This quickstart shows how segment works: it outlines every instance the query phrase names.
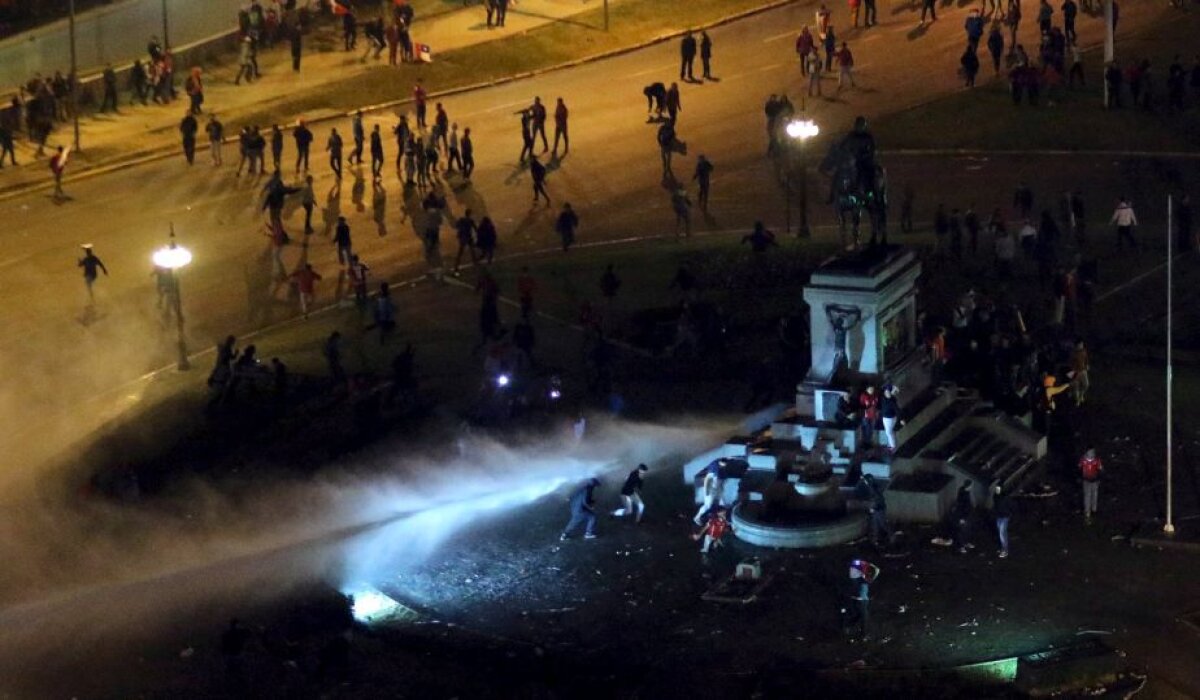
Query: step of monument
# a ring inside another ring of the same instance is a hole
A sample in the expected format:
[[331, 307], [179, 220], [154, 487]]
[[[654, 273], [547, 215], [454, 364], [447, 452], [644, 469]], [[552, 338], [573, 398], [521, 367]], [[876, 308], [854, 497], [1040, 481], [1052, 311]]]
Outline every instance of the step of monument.
[[940, 459], [946, 461], [953, 461], [968, 449], [979, 441], [986, 438], [986, 434], [974, 427], [967, 426], [938, 447], [925, 451], [924, 456], [935, 459]]
[[958, 462], [977, 465], [985, 461], [987, 457], [1005, 445], [1001, 439], [994, 435], [977, 428], [968, 428], [975, 437], [965, 447], [951, 456], [948, 461]]
[[1026, 477], [1033, 469], [1037, 463], [1036, 459], [1028, 455], [1022, 455], [1005, 465], [1003, 471], [998, 470], [995, 474], [995, 478], [1001, 482], [1002, 486], [1006, 489], [1012, 488], [1026, 478]]
[[1022, 456], [1020, 450], [1003, 442], [998, 438], [993, 438], [994, 447], [990, 452], [978, 454], [975, 458], [961, 460], [957, 463], [980, 476], [991, 479], [996, 474], [998, 465], [1004, 464], [1008, 461]]
[[920, 454], [939, 436], [953, 424], [971, 413], [977, 402], [973, 397], [956, 399], [947, 405], [913, 436], [909, 438], [902, 444], [897, 452], [897, 456], [903, 458], [913, 458]]

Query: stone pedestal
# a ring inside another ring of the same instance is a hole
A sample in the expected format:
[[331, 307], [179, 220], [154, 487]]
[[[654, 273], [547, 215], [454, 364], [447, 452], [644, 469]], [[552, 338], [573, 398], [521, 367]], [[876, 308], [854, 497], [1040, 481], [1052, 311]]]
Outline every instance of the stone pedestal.
[[813, 274], [804, 291], [804, 298], [810, 309], [811, 367], [805, 381], [798, 387], [797, 408], [799, 413], [828, 422], [838, 391], [857, 381], [878, 382], [887, 373], [896, 384], [902, 379], [893, 375], [908, 365], [913, 350], [918, 347], [915, 305], [915, 285], [922, 268], [913, 252], [898, 246], [868, 248], [855, 254], [838, 256], [821, 265]]

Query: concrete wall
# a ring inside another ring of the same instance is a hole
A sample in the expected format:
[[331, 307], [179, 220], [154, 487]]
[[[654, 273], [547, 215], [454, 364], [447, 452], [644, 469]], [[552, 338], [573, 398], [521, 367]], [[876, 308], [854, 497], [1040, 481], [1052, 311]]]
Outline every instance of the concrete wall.
[[[76, 23], [77, 64], [81, 75], [99, 72], [106, 64], [123, 65], [144, 56], [147, 43], [152, 35], [163, 36], [163, 0], [128, 0], [78, 15]], [[41, 28], [17, 35], [0, 42], [0, 86], [10, 87], [25, 82], [35, 74], [52, 75], [57, 69], [67, 74], [70, 64], [69, 22], [62, 20]], [[166, 0], [170, 45], [180, 47], [224, 34], [236, 28], [238, 10], [247, 3], [243, 0]]]

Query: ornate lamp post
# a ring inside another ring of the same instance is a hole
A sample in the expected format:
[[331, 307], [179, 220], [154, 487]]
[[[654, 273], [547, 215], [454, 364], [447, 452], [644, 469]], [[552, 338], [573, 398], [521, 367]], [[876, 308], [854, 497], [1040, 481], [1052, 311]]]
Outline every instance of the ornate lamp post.
[[[800, 220], [798, 230], [798, 236], [805, 238], [810, 237], [811, 233], [808, 223], [807, 210], [807, 163], [805, 143], [819, 134], [819, 127], [813, 120], [805, 119], [796, 119], [786, 124], [786, 132], [790, 140], [799, 144], [798, 148], [800, 155]], [[790, 213], [790, 167], [788, 185], [789, 207]]]

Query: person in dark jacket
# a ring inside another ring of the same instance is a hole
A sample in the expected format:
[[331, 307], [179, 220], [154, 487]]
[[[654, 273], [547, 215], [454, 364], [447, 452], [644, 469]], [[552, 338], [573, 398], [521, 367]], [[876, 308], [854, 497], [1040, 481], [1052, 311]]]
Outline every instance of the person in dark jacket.
[[599, 479], [590, 478], [573, 493], [569, 501], [570, 519], [560, 536], [560, 541], [566, 541], [579, 526], [585, 526], [584, 539], [595, 539], [595, 500], [594, 491], [600, 484]]
[[974, 49], [968, 48], [963, 54], [960, 59], [961, 64], [965, 81], [965, 87], [972, 88], [975, 86], [976, 78], [980, 68], [980, 61]]
[[1009, 554], [1009, 541], [1008, 528], [1012, 513], [1012, 505], [1010, 495], [1004, 492], [1002, 484], [998, 481], [992, 485], [992, 514], [995, 520], [1000, 547], [998, 554], [999, 558], [1007, 558]]
[[972, 482], [968, 480], [962, 484], [957, 493], [953, 514], [956, 528], [955, 535], [955, 543], [960, 553], [964, 554], [975, 547], [970, 542], [971, 528], [974, 515], [974, 504], [971, 490]]
[[641, 495], [644, 474], [648, 471], [648, 466], [644, 463], [639, 465], [629, 473], [622, 487], [620, 494], [622, 505], [611, 513], [615, 517], [622, 517], [626, 515], [634, 515], [636, 523], [641, 523], [644, 511], [644, 503]]
[[870, 534], [872, 542], [876, 547], [890, 545], [894, 539], [893, 532], [887, 519], [887, 510], [884, 489], [880, 486], [872, 475], [867, 474], [862, 477], [862, 483], [867, 493], [867, 499], [870, 504], [869, 508], [870, 520]]
[[703, 76], [704, 80], [713, 80], [711, 73], [712, 42], [706, 31], [702, 31], [700, 43], [700, 57], [702, 62]]
[[695, 81], [693, 71], [694, 62], [697, 52], [697, 42], [693, 34], [689, 29], [681, 41], [680, 49], [681, 55], [680, 80], [685, 80], [689, 82]]
[[192, 165], [194, 161], [196, 139], [196, 135], [199, 129], [197, 121], [189, 109], [182, 120], [179, 127], [182, 138], [182, 143], [184, 154], [188, 164]]

